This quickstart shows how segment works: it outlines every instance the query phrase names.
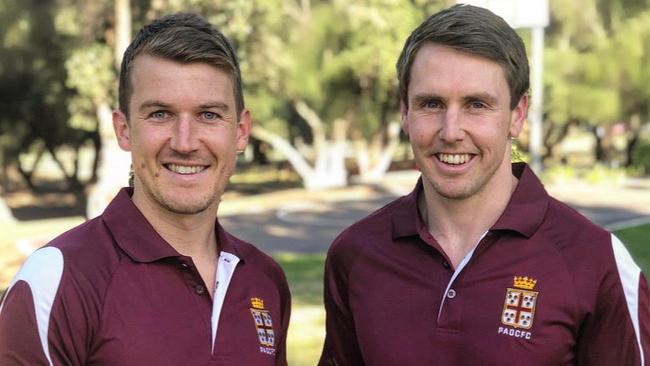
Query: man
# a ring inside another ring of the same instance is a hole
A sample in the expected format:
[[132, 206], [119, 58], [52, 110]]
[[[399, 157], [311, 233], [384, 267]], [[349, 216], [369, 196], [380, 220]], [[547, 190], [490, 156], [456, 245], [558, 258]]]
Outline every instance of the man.
[[649, 316], [647, 282], [619, 240], [565, 205], [550, 197], [527, 165], [510, 163], [511, 141], [520, 134], [528, 108], [529, 70], [524, 46], [520, 38], [501, 18], [482, 8], [458, 4], [428, 18], [408, 37], [397, 65], [400, 88], [403, 128], [410, 140], [422, 177], [412, 193], [391, 203], [341, 233], [329, 250], [325, 272], [326, 339], [320, 365], [642, 365], [648, 357]]
[[125, 53], [120, 75], [119, 109], [113, 113], [114, 128], [120, 147], [132, 153], [134, 180], [133, 189], [122, 189], [101, 216], [65, 233], [29, 257], [7, 291], [0, 314], [0, 365], [286, 365], [285, 344], [290, 312], [290, 294], [283, 272], [275, 262], [252, 246], [228, 234], [216, 220], [220, 198], [235, 166], [236, 154], [246, 146], [251, 124], [250, 114], [244, 107], [240, 71], [234, 51], [222, 34], [200, 17], [190, 14], [176, 14], [158, 20], [142, 29]]

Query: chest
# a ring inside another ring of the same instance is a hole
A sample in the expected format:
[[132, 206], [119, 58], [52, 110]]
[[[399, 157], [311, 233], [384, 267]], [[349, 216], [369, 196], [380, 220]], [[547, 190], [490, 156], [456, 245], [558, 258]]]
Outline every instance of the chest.
[[108, 365], [140, 365], [145, 364], [168, 365], [190, 364], [195, 365], [274, 365], [276, 349], [283, 335], [280, 302], [274, 287], [266, 278], [256, 278], [255, 282], [245, 270], [236, 270], [231, 279], [223, 303], [218, 311], [199, 275], [195, 275], [162, 266], [150, 266], [139, 271], [116, 275], [103, 307], [100, 324], [92, 346], [93, 364]]
[[351, 272], [350, 302], [360, 347], [368, 364], [379, 365], [421, 364], [438, 365], [501, 365], [507, 363], [525, 365], [572, 365], [577, 336], [584, 311], [580, 295], [572, 290], [570, 273], [560, 258], [523, 253], [517, 256], [506, 256], [499, 252], [486, 251], [478, 254], [456, 275], [439, 254], [425, 251], [416, 256], [388, 260], [379, 253], [360, 260], [367, 263], [357, 264], [357, 268], [373, 268], [370, 272], [361, 269]]

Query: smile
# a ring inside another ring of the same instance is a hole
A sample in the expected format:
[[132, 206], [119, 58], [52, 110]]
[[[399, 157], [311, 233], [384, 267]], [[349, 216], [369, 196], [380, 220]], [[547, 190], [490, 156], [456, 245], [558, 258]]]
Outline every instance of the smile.
[[456, 165], [464, 164], [470, 161], [472, 155], [468, 154], [453, 154], [439, 153], [435, 155], [440, 161], [447, 164]]
[[195, 174], [200, 172], [206, 169], [208, 167], [206, 166], [189, 166], [174, 164], [164, 164], [165, 168], [173, 172], [180, 174]]

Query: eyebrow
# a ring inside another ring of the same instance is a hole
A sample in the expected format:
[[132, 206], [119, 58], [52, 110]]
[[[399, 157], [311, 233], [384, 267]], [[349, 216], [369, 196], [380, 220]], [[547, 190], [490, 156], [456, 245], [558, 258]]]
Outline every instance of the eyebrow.
[[210, 109], [214, 108], [222, 111], [223, 112], [228, 112], [230, 108], [227, 103], [215, 101], [199, 105], [199, 109]]
[[167, 108], [171, 107], [167, 104], [157, 100], [149, 100], [144, 102], [139, 106], [138, 111], [142, 112], [143, 111], [147, 109], [154, 108]]
[[495, 104], [497, 100], [497, 98], [493, 95], [489, 93], [485, 92], [478, 92], [480, 93], [476, 93], [468, 95], [462, 98], [467, 102], [468, 101], [475, 101], [477, 100], [484, 101], [490, 104]]
[[[167, 109], [171, 108], [171, 105], [158, 100], [149, 100], [142, 103], [138, 109], [141, 112], [148, 109], [153, 108], [162, 108]], [[220, 110], [225, 113], [229, 111], [230, 107], [226, 103], [217, 101], [213, 101], [211, 102], [205, 103], [198, 106], [199, 109], [210, 109], [214, 108]]]
[[[495, 96], [487, 92], [477, 92], [464, 96], [463, 99], [465, 102], [478, 100], [486, 102], [490, 104], [495, 104], [497, 100]], [[428, 93], [421, 93], [417, 94], [413, 97], [413, 101], [416, 105], [428, 101], [436, 100], [441, 101], [445, 101], [446, 99], [436, 94]]]
[[440, 96], [435, 94], [425, 93], [419, 93], [421, 94], [416, 94], [413, 98], [413, 103], [417, 105], [427, 101], [438, 100], [443, 100], [445, 99]]

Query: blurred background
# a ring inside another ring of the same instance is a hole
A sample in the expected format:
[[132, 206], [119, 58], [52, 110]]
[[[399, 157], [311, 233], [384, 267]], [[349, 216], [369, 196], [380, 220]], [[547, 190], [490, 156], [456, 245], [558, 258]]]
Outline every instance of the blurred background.
[[[247, 107], [251, 110], [255, 124], [250, 145], [242, 156], [220, 209], [222, 223], [229, 230], [274, 255], [286, 270], [295, 300], [288, 351], [291, 365], [315, 365], [323, 341], [322, 272], [326, 249], [340, 230], [387, 202], [410, 191], [418, 177], [408, 142], [401, 132], [395, 63], [408, 34], [426, 17], [455, 1], [393, 0], [48, 0], [0, 0], [0, 294], [28, 254], [65, 230], [101, 213], [119, 187], [127, 184], [130, 157], [119, 149], [113, 136], [110, 111], [117, 105], [117, 80], [122, 53], [140, 27], [163, 14], [188, 10], [204, 15], [232, 40], [240, 58]], [[598, 223], [619, 234], [646, 273], [650, 266], [650, 0], [549, 0], [549, 21], [544, 31], [540, 150], [540, 173], [548, 190]], [[531, 160], [529, 133], [525, 132], [515, 143], [515, 160]], [[531, 29], [517, 29], [530, 50]]]

